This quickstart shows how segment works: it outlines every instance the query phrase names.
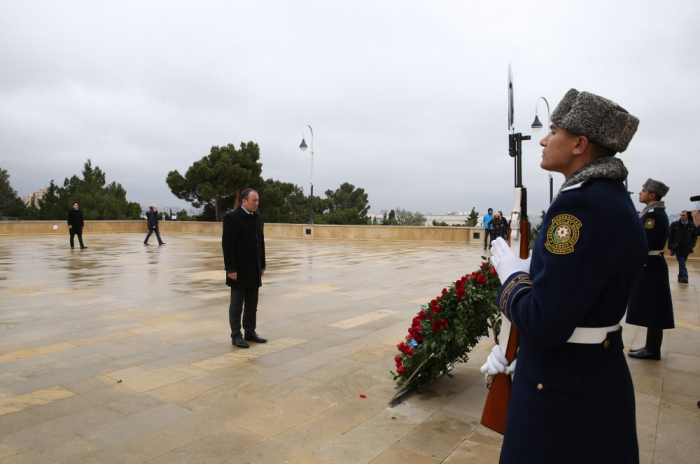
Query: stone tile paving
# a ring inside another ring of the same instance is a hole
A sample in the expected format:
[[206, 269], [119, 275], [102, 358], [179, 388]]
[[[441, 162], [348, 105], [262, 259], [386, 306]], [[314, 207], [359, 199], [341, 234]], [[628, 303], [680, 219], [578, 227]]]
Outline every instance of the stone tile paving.
[[[503, 437], [478, 424], [487, 392], [478, 369], [493, 344], [486, 338], [476, 348], [469, 363], [454, 367], [454, 379], [443, 378], [423, 394], [412, 396], [392, 409], [386, 405], [395, 392], [390, 374], [396, 349], [419, 305], [430, 300], [447, 284], [478, 266], [483, 252], [477, 245], [409, 242], [348, 242], [274, 239], [267, 242], [268, 266], [260, 296], [257, 330], [271, 342], [242, 350], [231, 347], [227, 315], [229, 291], [225, 284], [219, 237], [171, 235], [166, 246], [143, 247], [140, 234], [86, 235], [87, 250], [69, 250], [66, 237], [0, 237], [0, 463], [323, 463], [497, 463]], [[696, 403], [700, 398], [700, 336], [699, 295], [700, 262], [690, 260], [691, 284], [672, 283], [677, 328], [666, 333], [661, 362], [629, 361], [635, 384], [641, 457], [643, 463], [691, 463], [700, 455], [700, 416]], [[643, 345], [646, 330], [626, 325], [624, 335], [627, 347]], [[669, 259], [672, 277], [677, 273], [676, 261]]]

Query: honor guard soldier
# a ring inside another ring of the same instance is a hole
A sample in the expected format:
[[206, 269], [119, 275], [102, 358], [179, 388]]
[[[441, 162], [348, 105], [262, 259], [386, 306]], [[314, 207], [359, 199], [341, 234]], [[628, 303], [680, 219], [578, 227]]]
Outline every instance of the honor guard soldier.
[[645, 347], [631, 351], [627, 354], [633, 358], [655, 360], [660, 360], [660, 354], [663, 335], [663, 329], [670, 329], [674, 328], [673, 306], [669, 281], [669, 272], [667, 263], [664, 256], [664, 252], [669, 234], [669, 221], [662, 198], [668, 193], [669, 189], [664, 183], [649, 178], [644, 184], [639, 195], [639, 201], [645, 204], [645, 208], [640, 212], [640, 218], [644, 228], [649, 251], [644, 270], [630, 301], [626, 318], [626, 323], [647, 327]]
[[[492, 259], [502, 283], [497, 299], [498, 307], [519, 331], [517, 367], [497, 361], [502, 353], [492, 353], [486, 364], [502, 373], [515, 370], [500, 463], [639, 463], [633, 384], [624, 354], [620, 323], [648, 253], [643, 229], [624, 183], [628, 171], [615, 154], [626, 150], [640, 122], [616, 103], [594, 94], [570, 89], [552, 114], [550, 131], [540, 143], [544, 148], [540, 166], [545, 170], [563, 173], [565, 181], [545, 216], [542, 229], [535, 242], [530, 262], [517, 257], [502, 238], [493, 242]], [[617, 241], [610, 236], [611, 211], [615, 216]]]

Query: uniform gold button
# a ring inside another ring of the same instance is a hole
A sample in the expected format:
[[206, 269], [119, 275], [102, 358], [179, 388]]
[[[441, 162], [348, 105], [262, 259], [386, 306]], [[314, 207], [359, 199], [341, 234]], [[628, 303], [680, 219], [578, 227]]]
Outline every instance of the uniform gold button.
[[608, 348], [610, 345], [610, 341], [606, 339], [603, 344], [604, 349], [605, 348]]
[[543, 386], [541, 383], [537, 385], [537, 389], [540, 390], [544, 389], [543, 388]]

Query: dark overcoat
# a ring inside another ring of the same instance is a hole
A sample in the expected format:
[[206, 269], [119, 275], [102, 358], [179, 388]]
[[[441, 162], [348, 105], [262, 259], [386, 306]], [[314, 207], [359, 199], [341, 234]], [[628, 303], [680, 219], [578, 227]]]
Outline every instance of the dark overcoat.
[[84, 222], [82, 212], [81, 210], [69, 209], [67, 216], [67, 222], [69, 226], [72, 226], [72, 232], [79, 232], [84, 226]]
[[[657, 329], [670, 329], [675, 327], [669, 277], [668, 265], [663, 254], [648, 255], [644, 269], [633, 294], [627, 311], [626, 322], [630, 324]], [[649, 251], [664, 250], [669, 234], [669, 222], [665, 209], [655, 208], [644, 214], [641, 218]]]
[[[530, 273], [519, 272], [507, 279], [498, 293], [498, 306], [519, 330], [519, 348], [500, 463], [639, 463], [633, 384], [623, 351], [622, 328], [607, 334], [607, 343], [577, 344], [566, 342], [577, 327], [609, 327], [620, 322], [647, 255], [644, 233], [623, 181], [608, 179], [593, 179], [564, 189], [549, 208], [533, 249]], [[611, 210], [616, 215], [618, 240], [611, 240], [610, 233]]]
[[149, 230], [150, 229], [157, 228], [159, 219], [158, 218], [158, 212], [152, 209], [148, 212], [147, 222]]
[[[263, 218], [257, 213], [250, 214], [240, 207], [226, 214], [223, 223], [222, 247], [226, 272], [226, 284], [233, 288], [250, 288], [262, 286], [261, 272], [266, 268]], [[237, 272], [237, 281], [228, 278], [228, 273]]]

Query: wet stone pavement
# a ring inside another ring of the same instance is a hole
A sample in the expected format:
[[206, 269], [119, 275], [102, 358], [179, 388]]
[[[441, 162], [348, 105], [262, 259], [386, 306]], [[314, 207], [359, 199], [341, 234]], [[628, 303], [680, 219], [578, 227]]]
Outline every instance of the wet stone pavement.
[[[393, 409], [386, 405], [395, 393], [391, 374], [397, 343], [402, 340], [414, 314], [451, 282], [478, 267], [484, 252], [478, 245], [407, 242], [355, 242], [267, 239], [267, 267], [258, 310], [258, 332], [270, 342], [243, 350], [231, 346], [228, 319], [229, 290], [225, 285], [219, 237], [170, 234], [164, 246], [142, 246], [142, 234], [85, 235], [86, 250], [70, 250], [67, 236], [0, 237], [0, 463], [440, 463], [497, 463], [502, 437], [478, 424], [487, 392], [479, 368], [494, 343], [486, 338], [473, 350], [468, 363], [455, 366], [453, 379], [443, 378], [421, 395], [410, 396]], [[690, 261], [690, 285], [672, 283], [677, 329], [666, 332], [661, 362], [628, 360], [635, 384], [641, 459], [643, 463], [692, 463], [700, 453], [700, 320], [698, 309], [699, 261]], [[625, 348], [642, 346], [646, 330], [625, 325]], [[671, 276], [677, 273], [676, 259], [670, 258]]]

